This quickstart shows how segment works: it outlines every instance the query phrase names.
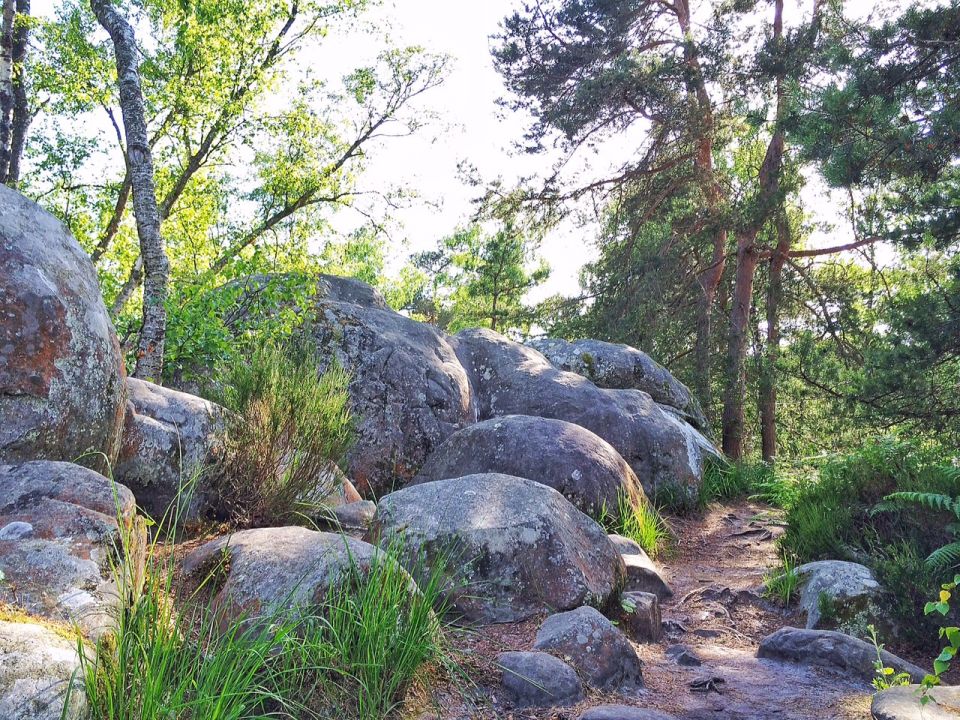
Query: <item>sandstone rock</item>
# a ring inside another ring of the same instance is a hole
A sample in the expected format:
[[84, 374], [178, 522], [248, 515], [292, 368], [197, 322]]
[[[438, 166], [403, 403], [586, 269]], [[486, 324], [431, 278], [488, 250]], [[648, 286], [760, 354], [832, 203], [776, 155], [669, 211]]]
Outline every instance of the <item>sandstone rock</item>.
[[379, 496], [406, 482], [418, 472], [426, 458], [451, 434], [477, 419], [468, 377], [445, 338], [432, 326], [414, 321], [392, 311], [342, 302], [324, 300], [317, 303], [316, 317], [309, 329], [321, 357], [337, 362], [351, 374], [351, 406], [357, 421], [355, 442], [347, 457], [348, 472], [361, 494]]
[[672, 487], [694, 495], [701, 479], [705, 458], [718, 452], [703, 435], [672, 413], [664, 410], [646, 393], [638, 390], [617, 390], [601, 389], [582, 376], [556, 369], [538, 352], [488, 330], [464, 330], [451, 340], [464, 366], [469, 372], [476, 395], [481, 419], [517, 414], [545, 417], [568, 421], [588, 429], [611, 444], [633, 469], [648, 495], [654, 495], [659, 487]]
[[893, 687], [875, 694], [871, 706], [871, 717], [875, 720], [954, 720], [960, 716], [960, 686], [938, 686], [928, 691], [927, 697], [930, 698], [926, 704], [921, 704], [921, 686], [917, 685]]
[[624, 587], [625, 591], [633, 591], [651, 593], [657, 596], [659, 600], [664, 600], [673, 596], [673, 592], [669, 585], [663, 577], [660, 570], [644, 551], [640, 549], [639, 553], [634, 553], [622, 555], [626, 570], [626, 582]]
[[129, 377], [127, 383], [129, 401], [120, 453], [114, 473], [115, 478], [134, 491], [139, 507], [159, 522], [184, 487], [180, 508], [182, 520], [194, 520], [200, 515], [208, 490], [203, 475], [204, 470], [216, 463], [220, 437], [224, 428], [224, 409], [202, 398]]
[[222, 624], [226, 626], [235, 621], [265, 622], [287, 608], [299, 613], [311, 613], [324, 601], [330, 588], [348, 579], [353, 564], [362, 572], [368, 569], [371, 561], [379, 551], [369, 544], [343, 535], [312, 531], [305, 528], [291, 526], [240, 531], [208, 542], [188, 555], [182, 566], [186, 576], [198, 581], [210, 576], [216, 590], [212, 609], [222, 614]]
[[626, 592], [621, 595], [619, 608], [615, 612], [619, 626], [635, 642], [641, 643], [658, 642], [662, 634], [662, 622], [658, 596], [652, 593], [642, 592]]
[[79, 720], [85, 716], [86, 706], [83, 684], [77, 672], [80, 664], [76, 641], [38, 624], [0, 620], [0, 718], [12, 720]]
[[537, 650], [546, 651], [562, 656], [592, 686], [600, 690], [630, 689], [642, 687], [642, 671], [640, 659], [627, 637], [594, 607], [581, 607], [570, 611], [551, 615], [543, 623], [537, 633], [534, 646]]
[[[0, 463], [40, 459], [73, 461], [89, 453], [103, 453], [112, 463], [118, 451], [124, 408], [124, 366], [118, 343], [103, 302], [95, 273], [87, 255], [59, 221], [13, 190], [0, 186], [0, 419]], [[103, 469], [102, 458], [89, 454], [83, 462]]]
[[586, 710], [579, 716], [579, 720], [675, 720], [673, 716], [651, 709], [621, 705], [601, 705]]
[[430, 456], [413, 483], [423, 482], [493, 472], [527, 478], [556, 489], [582, 511], [596, 518], [604, 511], [613, 517], [619, 516], [619, 499], [621, 495], [641, 500], [643, 492], [633, 471], [612, 446], [588, 430], [565, 421], [518, 415], [507, 415], [471, 425], [453, 434]]
[[118, 517], [127, 524], [135, 514], [134, 498], [129, 490], [86, 468], [63, 462], [35, 461], [0, 467], [0, 567], [6, 581], [0, 584], [0, 600], [23, 607], [30, 613], [69, 623], [76, 622], [88, 633], [96, 634], [110, 625], [117, 596], [110, 575], [110, 560], [119, 539]]
[[522, 620], [546, 609], [565, 610], [589, 604], [603, 607], [610, 602], [623, 580], [623, 562], [602, 529], [553, 489], [527, 479], [489, 473], [414, 485], [381, 498], [370, 535], [384, 545], [400, 534], [412, 555], [423, 553], [428, 564], [439, 555], [449, 555], [454, 573], [445, 588], [455, 620], [477, 623], [510, 622]]
[[582, 685], [576, 673], [569, 665], [547, 653], [539, 652], [507, 652], [498, 656], [497, 661], [503, 671], [501, 683], [503, 690], [514, 707], [547, 707], [568, 706], [579, 702], [583, 697]]
[[[853, 618], [860, 613], [864, 614], [863, 626], [874, 621], [870, 608], [871, 602], [877, 602], [882, 589], [870, 569], [857, 563], [834, 560], [805, 563], [794, 570], [800, 579], [801, 587], [798, 602], [807, 615], [806, 625], [808, 629], [829, 627], [834, 628]], [[830, 603], [835, 613], [835, 618], [821, 618], [821, 595]]]
[[[785, 627], [764, 638], [757, 652], [757, 657], [781, 660], [831, 669], [870, 682], [875, 676], [874, 662], [877, 658], [876, 649], [872, 644], [836, 631], [802, 629]], [[886, 651], [882, 651], [884, 666], [891, 667], [897, 672], [907, 672], [914, 682], [919, 682], [926, 674], [924, 670]]]
[[646, 392], [658, 403], [677, 409], [689, 423], [701, 431], [707, 431], [709, 425], [701, 407], [688, 388], [677, 380], [669, 371], [645, 353], [626, 345], [587, 339], [572, 341], [550, 338], [535, 338], [526, 343], [540, 352], [557, 368], [585, 376], [599, 387], [613, 389], [634, 389]]

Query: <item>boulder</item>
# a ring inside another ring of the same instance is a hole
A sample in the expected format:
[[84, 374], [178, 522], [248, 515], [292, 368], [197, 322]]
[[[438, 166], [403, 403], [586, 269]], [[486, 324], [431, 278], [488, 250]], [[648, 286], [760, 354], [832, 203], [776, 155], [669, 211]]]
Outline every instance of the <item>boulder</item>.
[[194, 520], [198, 518], [206, 501], [207, 489], [203, 476], [206, 469], [217, 462], [219, 443], [224, 427], [224, 409], [200, 397], [162, 387], [143, 380], [127, 378], [128, 403], [121, 448], [114, 474], [115, 478], [133, 490], [139, 505], [145, 512], [159, 521], [179, 495], [184, 503], [179, 507], [181, 520]]
[[539, 652], [507, 652], [499, 655], [497, 661], [503, 671], [501, 685], [505, 694], [513, 707], [521, 708], [530, 707], [553, 707], [574, 705], [583, 698], [583, 687], [575, 671], [568, 665], [559, 659], [547, 653]]
[[662, 575], [660, 570], [644, 551], [640, 549], [639, 553], [632, 553], [622, 555], [626, 570], [626, 580], [624, 590], [630, 592], [642, 592], [654, 594], [660, 600], [666, 600], [673, 596], [673, 591]]
[[585, 711], [579, 716], [579, 720], [675, 720], [674, 716], [650, 709], [623, 705], [599, 705]]
[[593, 687], [602, 690], [636, 689], [642, 686], [642, 671], [641, 662], [629, 640], [614, 624], [593, 607], [581, 607], [570, 611], [551, 615], [543, 623], [537, 633], [534, 647], [538, 650], [552, 653], [560, 656], [576, 670]]
[[366, 530], [371, 524], [376, 513], [377, 505], [371, 501], [361, 500], [356, 502], [346, 503], [329, 509], [330, 518], [334, 525], [345, 530]]
[[641, 501], [643, 492], [632, 469], [612, 446], [585, 428], [560, 420], [519, 415], [506, 415], [469, 426], [451, 435], [428, 459], [413, 482], [418, 483], [482, 473], [499, 473], [527, 478], [556, 489], [584, 513], [596, 517], [606, 513], [613, 517], [618, 517], [620, 495]]
[[921, 685], [909, 685], [892, 687], [875, 694], [871, 706], [871, 717], [875, 720], [954, 720], [960, 716], [960, 686], [940, 686], [932, 688], [926, 693], [928, 700], [925, 704], [921, 704]]
[[10, 463], [38, 459], [74, 461], [83, 456], [85, 464], [104, 469], [103, 457], [112, 463], [117, 456], [125, 406], [124, 369], [122, 354], [102, 299], [94, 269], [85, 252], [59, 221], [15, 191], [0, 186], [0, 386], [0, 462]]
[[87, 632], [95, 635], [109, 627], [118, 597], [110, 576], [112, 558], [120, 541], [118, 520], [126, 524], [133, 521], [136, 501], [129, 490], [86, 468], [64, 462], [35, 461], [0, 467], [0, 566], [4, 579], [0, 586], [0, 601], [21, 606], [30, 613], [68, 623], [76, 622]]
[[526, 343], [540, 352], [557, 368], [583, 375], [600, 388], [617, 389], [634, 389], [646, 392], [658, 403], [675, 409], [692, 425], [703, 432], [708, 431], [709, 425], [699, 403], [687, 387], [676, 379], [669, 371], [645, 353], [627, 345], [587, 339], [573, 341], [551, 338], [535, 338]]
[[12, 720], [79, 720], [87, 715], [83, 683], [79, 674], [80, 663], [76, 639], [65, 632], [59, 633], [50, 628], [30, 622], [15, 622], [0, 619], [0, 718]]
[[367, 497], [382, 495], [410, 480], [420, 469], [427, 457], [458, 429], [477, 420], [468, 377], [443, 335], [432, 326], [412, 320], [392, 311], [345, 302], [322, 300], [317, 303], [316, 314], [308, 329], [321, 357], [329, 363], [336, 362], [351, 374], [350, 392], [351, 406], [356, 422], [356, 439], [346, 458], [348, 473], [360, 492]]
[[[826, 668], [869, 682], [875, 678], [874, 663], [877, 659], [877, 651], [873, 644], [836, 631], [802, 629], [785, 627], [769, 635], [763, 639], [757, 652], [758, 657], [780, 660]], [[884, 666], [893, 668], [897, 673], [906, 672], [914, 682], [920, 682], [926, 674], [923, 669], [884, 650], [880, 653]]]
[[[807, 563], [799, 566], [795, 571], [800, 580], [801, 587], [798, 601], [800, 606], [806, 613], [806, 628], [811, 629], [819, 628], [834, 629], [849, 623], [859, 627], [865, 627], [876, 620], [874, 616], [883, 614], [877, 603], [883, 590], [870, 569], [857, 563], [835, 560], [826, 560]], [[822, 617], [821, 611], [825, 602], [831, 607], [829, 617]]]
[[312, 531], [302, 527], [292, 526], [246, 530], [212, 540], [189, 554], [183, 562], [184, 576], [199, 582], [209, 577], [215, 589], [212, 608], [220, 614], [222, 626], [226, 627], [237, 621], [266, 622], [285, 609], [302, 614], [311, 614], [322, 604], [331, 588], [350, 579], [353, 567], [364, 573], [379, 550], [365, 542], [339, 534]]
[[616, 534], [610, 534], [608, 537], [622, 555], [641, 555], [645, 553], [639, 544], [635, 540]]
[[470, 376], [476, 395], [481, 419], [519, 414], [564, 420], [588, 429], [612, 445], [633, 469], [648, 495], [655, 495], [658, 489], [666, 487], [693, 495], [697, 493], [706, 457], [718, 452], [703, 435], [673, 413], [664, 410], [647, 393], [637, 390], [612, 390], [599, 388], [581, 375], [556, 369], [538, 352], [484, 328], [461, 331], [451, 341]]
[[623, 592], [620, 598], [620, 605], [614, 613], [619, 626], [634, 642], [645, 643], [658, 642], [662, 634], [662, 621], [658, 597], [651, 592]]
[[685, 667], [700, 667], [703, 663], [699, 656], [691, 649], [687, 646], [682, 644], [675, 644], [667, 648], [666, 655], [671, 658], [679, 665]]
[[428, 566], [436, 557], [447, 557], [453, 571], [444, 590], [455, 620], [473, 623], [515, 622], [546, 610], [565, 610], [588, 604], [602, 607], [608, 605], [623, 582], [623, 562], [600, 526], [578, 510], [556, 490], [530, 480], [499, 474], [481, 474], [414, 485], [381, 498], [369, 536], [386, 545], [401, 537], [413, 562], [418, 563], [422, 556]]

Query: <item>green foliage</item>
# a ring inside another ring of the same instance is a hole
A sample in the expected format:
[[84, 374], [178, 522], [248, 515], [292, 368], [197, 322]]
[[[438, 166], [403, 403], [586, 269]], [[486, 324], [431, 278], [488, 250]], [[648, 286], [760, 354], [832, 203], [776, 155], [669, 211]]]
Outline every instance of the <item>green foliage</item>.
[[321, 374], [314, 355], [307, 349], [289, 344], [266, 343], [252, 348], [247, 357], [224, 368], [218, 376], [221, 387], [217, 399], [229, 411], [222, 464], [213, 474], [213, 485], [218, 498], [217, 504], [232, 521], [245, 526], [282, 524], [321, 504], [334, 489], [337, 475], [331, 471], [348, 449], [352, 436], [352, 421], [349, 409], [348, 375], [335, 364]]
[[[953, 626], [939, 627], [939, 636], [941, 640], [945, 638], [948, 643], [934, 661], [933, 666], [934, 672], [925, 676], [922, 682], [923, 692], [921, 703], [929, 702], [928, 692], [932, 687], [941, 684], [943, 675], [948, 672], [960, 648], [960, 628]], [[951, 581], [941, 585], [937, 600], [926, 604], [924, 608], [924, 614], [928, 616], [938, 614], [942, 617], [946, 617], [950, 611], [950, 601], [956, 588], [960, 586], [960, 575], [955, 575]]]
[[868, 635], [875, 648], [877, 657], [873, 663], [876, 675], [872, 682], [873, 687], [878, 691], [886, 690], [892, 687], [909, 685], [912, 682], [909, 673], [903, 672], [898, 673], [892, 668], [885, 665], [882, 654], [884, 647], [879, 641], [876, 629], [873, 625], [867, 625]]
[[[960, 537], [960, 500], [943, 494], [924, 492], [900, 492], [889, 495], [885, 498], [885, 503], [911, 503], [935, 511], [952, 514], [954, 521], [945, 526], [945, 530], [955, 538]], [[935, 570], [943, 570], [953, 568], [960, 564], [960, 540], [955, 540], [934, 550], [926, 559], [926, 563]], [[960, 469], [950, 468], [944, 472], [954, 471], [960, 484]]]
[[796, 571], [796, 563], [788, 554], [782, 554], [780, 565], [772, 569], [766, 574], [763, 586], [763, 596], [776, 601], [785, 607], [789, 606], [799, 588], [800, 578]]
[[600, 508], [598, 521], [608, 532], [621, 535], [634, 541], [652, 558], [656, 558], [663, 550], [672, 537], [672, 533], [667, 522], [653, 504], [645, 498], [632, 498], [624, 492], [618, 496], [618, 506], [615, 513], [605, 506]]

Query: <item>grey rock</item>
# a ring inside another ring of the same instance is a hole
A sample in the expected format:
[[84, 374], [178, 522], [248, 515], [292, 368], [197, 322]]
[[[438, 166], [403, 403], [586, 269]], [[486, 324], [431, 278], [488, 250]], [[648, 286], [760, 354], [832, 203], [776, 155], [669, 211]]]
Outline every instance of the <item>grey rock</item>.
[[496, 473], [435, 481], [411, 486], [381, 498], [369, 536], [384, 545], [401, 536], [412, 556], [424, 555], [428, 566], [437, 556], [448, 556], [453, 570], [445, 588], [453, 619], [470, 623], [518, 622], [544, 610], [565, 610], [588, 604], [603, 607], [610, 603], [623, 580], [623, 562], [600, 526], [578, 510], [556, 490], [526, 479]]
[[612, 390], [599, 388], [583, 376], [555, 369], [541, 353], [488, 330], [476, 329], [459, 332], [451, 341], [469, 374], [476, 393], [481, 419], [517, 414], [546, 417], [567, 421], [588, 429], [611, 444], [633, 469], [648, 495], [655, 495], [658, 488], [669, 487], [694, 495], [701, 479], [705, 458], [718, 453], [711, 443], [698, 431], [672, 413], [664, 411], [647, 393], [637, 390]]
[[33, 534], [33, 527], [30, 523], [18, 521], [14, 521], [4, 526], [0, 531], [0, 540], [20, 540], [28, 537]]
[[38, 459], [73, 461], [86, 454], [85, 463], [98, 468], [105, 468], [100, 452], [112, 463], [118, 451], [124, 408], [124, 369], [121, 351], [102, 299], [94, 269], [85, 252], [59, 221], [15, 191], [0, 186], [0, 419], [0, 462], [10, 463]]
[[333, 507], [329, 511], [334, 522], [341, 528], [354, 530], [361, 529], [366, 530], [371, 524], [376, 513], [377, 507], [373, 501], [361, 500], [354, 502], [348, 503]]
[[553, 707], [574, 705], [583, 698], [583, 687], [575, 671], [568, 665], [550, 654], [541, 652], [507, 652], [499, 655], [497, 661], [503, 670], [501, 685], [505, 693], [514, 707]]
[[186, 576], [199, 581], [209, 577], [214, 584], [213, 610], [221, 614], [221, 625], [226, 627], [235, 622], [242, 621], [258, 624], [267, 622], [286, 611], [302, 615], [312, 614], [325, 599], [329, 590], [350, 578], [352, 566], [364, 573], [379, 552], [377, 548], [362, 541], [339, 534], [312, 531], [302, 527], [291, 526], [240, 531], [211, 541], [190, 553], [184, 560], [183, 569]]
[[0, 621], [0, 718], [12, 720], [78, 720], [86, 716], [86, 702], [83, 685], [78, 672], [80, 663], [76, 640], [56, 633], [52, 629], [33, 623]]
[[427, 460], [414, 483], [492, 472], [527, 478], [556, 489], [582, 511], [596, 518], [605, 512], [612, 517], [619, 516], [619, 499], [621, 495], [643, 501], [643, 491], [633, 471], [614, 448], [589, 430], [565, 421], [520, 415], [506, 415], [471, 425], [451, 435]]
[[610, 534], [608, 537], [622, 555], [640, 555], [645, 553], [639, 544], [635, 541], [629, 538], [616, 534]]
[[124, 428], [122, 446], [113, 475], [133, 491], [141, 508], [159, 522], [175, 500], [181, 501], [180, 516], [183, 521], [196, 520], [203, 511], [209, 491], [206, 481], [206, 471], [217, 463], [225, 417], [223, 408], [200, 397], [159, 386], [143, 380], [128, 377], [127, 384], [129, 401]]
[[871, 706], [871, 717], [876, 720], [954, 720], [960, 717], [960, 686], [940, 686], [930, 689], [927, 693], [928, 701], [921, 705], [921, 685], [910, 685], [890, 688], [874, 694]]
[[[825, 628], [820, 610], [821, 596], [825, 597], [832, 605], [836, 613], [835, 624], [841, 624], [859, 613], [869, 613], [871, 602], [876, 603], [882, 592], [881, 587], [870, 569], [857, 563], [835, 560], [828, 560], [808, 563], [798, 566], [795, 572], [800, 577], [801, 586], [798, 601], [807, 616], [806, 625], [808, 629]], [[864, 621], [864, 626], [875, 619], [871, 617]]]
[[673, 716], [651, 709], [621, 705], [600, 705], [586, 710], [579, 716], [579, 720], [675, 720]]
[[326, 274], [320, 274], [318, 281], [318, 297], [335, 302], [348, 303], [372, 309], [389, 310], [388, 304], [380, 291], [368, 284], [355, 278], [345, 277]]
[[624, 587], [625, 591], [635, 591], [651, 593], [655, 595], [661, 600], [665, 600], [673, 596], [673, 591], [662, 575], [660, 570], [644, 551], [622, 556], [626, 569], [626, 582]]
[[112, 612], [118, 598], [110, 576], [112, 555], [119, 544], [119, 522], [130, 524], [135, 513], [135, 500], [130, 491], [89, 469], [63, 462], [35, 461], [13, 465], [0, 465], [0, 527], [29, 525], [32, 530], [26, 535], [8, 534], [0, 540], [0, 568], [6, 581], [0, 584], [0, 601], [21, 606], [30, 613], [63, 622], [77, 623], [88, 633], [96, 635], [112, 624]]
[[701, 431], [707, 431], [709, 425], [700, 405], [688, 388], [677, 380], [669, 371], [644, 352], [627, 345], [588, 339], [572, 341], [550, 338], [535, 338], [526, 343], [540, 352], [557, 368], [585, 376], [599, 387], [613, 389], [634, 389], [646, 392], [658, 403], [674, 408], [682, 414], [685, 419]]
[[640, 660], [629, 640], [614, 624], [593, 607], [581, 607], [570, 611], [551, 615], [543, 623], [537, 633], [534, 647], [538, 650], [551, 652], [559, 655], [585, 678], [589, 685], [602, 690], [634, 689], [642, 686], [642, 668]]
[[347, 472], [362, 495], [378, 497], [410, 480], [420, 469], [427, 457], [456, 431], [477, 419], [468, 377], [443, 335], [432, 326], [412, 320], [392, 311], [323, 299], [317, 303], [316, 315], [308, 328], [320, 356], [330, 363], [336, 361], [351, 374], [350, 393], [351, 405], [356, 421], [356, 439], [347, 457]]
[[695, 652], [685, 645], [681, 644], [677, 644], [667, 648], [666, 653], [669, 657], [673, 658], [678, 665], [688, 667], [699, 667], [703, 664], [701, 659], [697, 656]]
[[622, 593], [620, 600], [620, 606], [616, 613], [616, 618], [621, 629], [634, 641], [640, 643], [658, 642], [662, 635], [662, 620], [658, 597], [652, 593], [635, 591]]
[[[836, 631], [802, 629], [787, 627], [774, 632], [763, 639], [757, 652], [757, 657], [774, 659], [827, 668], [870, 682], [875, 676], [874, 663], [878, 657], [873, 644]], [[926, 674], [923, 669], [886, 651], [882, 651], [882, 659], [885, 666], [893, 668], [897, 672], [907, 672], [915, 683], [921, 681]]]

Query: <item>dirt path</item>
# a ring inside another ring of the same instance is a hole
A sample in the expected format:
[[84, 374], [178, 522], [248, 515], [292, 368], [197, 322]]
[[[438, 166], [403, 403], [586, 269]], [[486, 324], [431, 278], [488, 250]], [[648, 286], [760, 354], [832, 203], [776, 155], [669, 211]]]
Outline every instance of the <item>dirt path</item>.
[[[775, 563], [775, 539], [782, 530], [766, 508], [746, 502], [712, 507], [700, 518], [673, 521], [678, 540], [675, 549], [661, 561], [676, 595], [661, 605], [666, 633], [659, 643], [636, 646], [644, 664], [644, 692], [629, 697], [593, 695], [577, 707], [543, 711], [498, 711], [495, 699], [499, 674], [493, 658], [504, 650], [529, 650], [541, 618], [520, 624], [490, 627], [454, 638], [469, 676], [477, 687], [465, 693], [475, 701], [464, 701], [465, 687], [459, 683], [440, 683], [431, 700], [423, 696], [409, 714], [411, 718], [444, 720], [476, 718], [575, 720], [585, 708], [602, 703], [624, 704], [661, 710], [687, 720], [847, 720], [868, 718], [871, 690], [867, 685], [811, 668], [755, 658], [760, 639], [780, 627], [799, 623], [755, 594], [766, 570]], [[668, 653], [669, 648], [680, 643], [703, 661], [699, 667], [680, 666]], [[719, 691], [694, 692], [689, 684], [716, 677]]]

